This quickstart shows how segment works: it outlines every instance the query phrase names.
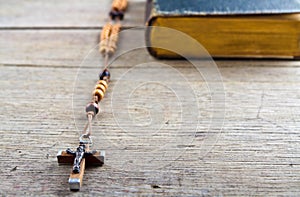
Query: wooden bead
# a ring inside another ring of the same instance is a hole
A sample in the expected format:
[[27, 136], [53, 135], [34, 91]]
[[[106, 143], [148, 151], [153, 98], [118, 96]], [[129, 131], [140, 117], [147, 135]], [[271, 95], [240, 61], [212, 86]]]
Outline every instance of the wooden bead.
[[105, 86], [106, 90], [108, 87], [108, 83], [104, 80], [99, 80], [97, 84], [103, 84], [101, 85]]
[[104, 92], [103, 91], [99, 89], [95, 89], [93, 93], [93, 96], [97, 96], [98, 98], [98, 102], [102, 100], [104, 96]]
[[114, 0], [112, 3], [112, 10], [117, 10], [118, 11], [120, 7], [121, 0]]
[[95, 87], [95, 89], [99, 89], [100, 90], [104, 93], [106, 92], [106, 90], [105, 86], [101, 84], [97, 84]]
[[109, 40], [111, 33], [112, 28], [112, 24], [108, 23], [103, 27], [100, 37], [100, 42], [99, 49], [100, 53], [104, 54], [103, 55], [109, 51]]
[[121, 25], [122, 24], [118, 23], [114, 25], [113, 26], [111, 30], [111, 33], [109, 41], [109, 51], [107, 51], [111, 54], [113, 54], [115, 51], [117, 47], [118, 36], [119, 30], [120, 32]]
[[95, 115], [99, 112], [99, 107], [97, 103], [92, 102], [88, 104], [87, 103], [86, 110], [87, 114], [89, 112], [94, 112], [94, 116]]
[[114, 0], [112, 4], [112, 10], [121, 11], [125, 11], [127, 7], [127, 0]]
[[100, 38], [100, 42], [101, 41], [108, 39], [109, 39], [110, 33], [111, 35], [112, 24], [108, 23], [106, 23], [102, 30]]
[[127, 0], [122, 0], [121, 2], [120, 9], [121, 7], [121, 11], [125, 11], [127, 8], [128, 3]]
[[105, 51], [108, 51], [108, 40], [102, 40], [100, 43], [99, 48], [99, 52], [103, 54], [107, 52]]

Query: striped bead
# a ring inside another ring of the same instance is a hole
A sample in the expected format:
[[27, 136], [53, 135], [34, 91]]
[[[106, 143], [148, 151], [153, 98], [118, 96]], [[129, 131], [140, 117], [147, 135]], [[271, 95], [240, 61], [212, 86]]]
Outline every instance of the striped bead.
[[105, 86], [106, 90], [108, 87], [108, 83], [104, 80], [100, 80], [96, 83], [98, 84], [102, 84], [101, 85]]
[[95, 87], [95, 89], [99, 89], [100, 90], [104, 93], [106, 92], [106, 90], [105, 86], [101, 84], [97, 84]]
[[98, 98], [98, 102], [102, 100], [104, 96], [104, 92], [103, 91], [99, 89], [95, 89], [93, 93], [93, 96], [97, 96]]

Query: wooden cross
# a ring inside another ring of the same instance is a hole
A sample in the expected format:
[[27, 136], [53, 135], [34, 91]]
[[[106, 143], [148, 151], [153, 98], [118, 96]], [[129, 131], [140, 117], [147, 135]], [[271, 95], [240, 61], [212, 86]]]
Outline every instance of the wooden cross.
[[73, 164], [73, 168], [72, 170], [69, 178], [69, 182], [70, 190], [75, 191], [79, 191], [82, 184], [83, 176], [84, 174], [85, 166], [102, 166], [104, 163], [105, 152], [103, 151], [100, 152], [96, 151], [89, 151], [89, 144], [81, 141], [75, 152], [69, 149], [65, 151], [59, 151], [57, 157], [59, 165], [60, 164]]

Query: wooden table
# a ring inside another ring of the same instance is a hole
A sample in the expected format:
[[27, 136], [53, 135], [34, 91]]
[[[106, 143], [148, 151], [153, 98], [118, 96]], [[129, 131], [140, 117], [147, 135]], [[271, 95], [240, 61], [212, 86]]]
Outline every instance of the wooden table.
[[[109, 89], [101, 105], [101, 111], [94, 123], [94, 148], [106, 150], [106, 164], [100, 168], [87, 168], [82, 189], [79, 193], [69, 192], [67, 182], [71, 166], [58, 166], [56, 156], [58, 150], [77, 147], [78, 137], [85, 119], [84, 107], [89, 100], [101, 63], [101, 55], [92, 52], [82, 64], [83, 59], [98, 42], [99, 33], [107, 18], [106, 14], [110, 8], [110, 1], [57, 0], [48, 2], [42, 1], [0, 0], [0, 80], [1, 94], [0, 101], [1, 162], [0, 175], [1, 179], [0, 194], [4, 196], [22, 196], [27, 195], [40, 196], [84, 195], [107, 196], [283, 196], [300, 196], [300, 109], [300, 62], [288, 60], [220, 60], [215, 61], [223, 81], [221, 92], [225, 96], [225, 100], [217, 100], [221, 117], [212, 119], [212, 113], [216, 106], [212, 102], [213, 95], [206, 83], [217, 83], [201, 77], [195, 68], [185, 61], [159, 61], [150, 57], [145, 49], [133, 50], [119, 57], [111, 66], [112, 80]], [[144, 0], [131, 0], [124, 24], [124, 29], [144, 25]], [[135, 41], [130, 32], [121, 36], [119, 48], [123, 48]], [[180, 116], [182, 109], [198, 110], [197, 117], [185, 112], [192, 117], [189, 122]], [[172, 70], [178, 71], [187, 81], [172, 78], [167, 73]], [[191, 90], [177, 88], [178, 94], [167, 86], [180, 87], [189, 83]], [[222, 130], [209, 129], [212, 123], [223, 124]], [[192, 92], [196, 99], [188, 99], [184, 97], [186, 91]], [[132, 30], [139, 36], [143, 36], [143, 29]], [[155, 80], [148, 83], [153, 75]], [[127, 109], [132, 117], [128, 118]], [[142, 65], [146, 62], [152, 66]]]

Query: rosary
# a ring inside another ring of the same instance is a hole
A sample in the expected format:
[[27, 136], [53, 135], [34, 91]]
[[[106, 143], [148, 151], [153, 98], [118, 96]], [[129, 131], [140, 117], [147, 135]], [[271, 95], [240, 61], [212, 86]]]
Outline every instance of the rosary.
[[110, 20], [103, 28], [100, 37], [100, 41], [99, 52], [103, 55], [104, 59], [104, 69], [99, 75], [99, 79], [92, 94], [92, 101], [87, 104], [86, 108], [87, 122], [84, 127], [83, 132], [79, 139], [79, 145], [75, 151], [68, 149], [65, 151], [59, 151], [57, 158], [59, 164], [74, 164], [69, 178], [69, 182], [70, 190], [79, 191], [82, 184], [83, 177], [85, 168], [86, 165], [95, 166], [102, 166], [104, 163], [105, 151], [90, 151], [90, 146], [92, 145], [92, 141], [91, 137], [92, 131], [91, 123], [93, 118], [96, 116], [99, 111], [98, 103], [102, 100], [107, 89], [110, 78], [110, 73], [108, 69], [108, 62], [109, 58], [115, 51], [117, 47], [118, 34], [120, 30], [121, 26], [121, 21], [124, 17], [124, 13], [127, 7], [127, 0], [114, 0], [112, 4], [110, 14], [109, 12]]

